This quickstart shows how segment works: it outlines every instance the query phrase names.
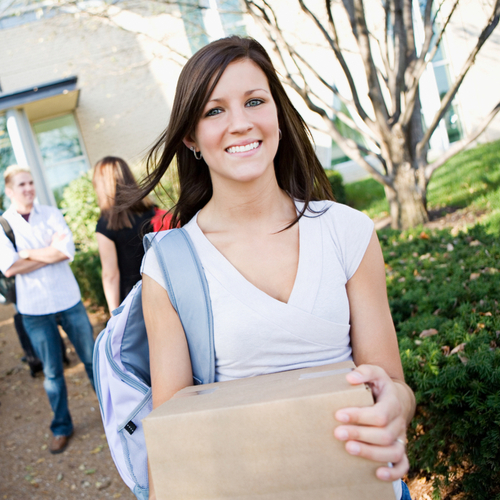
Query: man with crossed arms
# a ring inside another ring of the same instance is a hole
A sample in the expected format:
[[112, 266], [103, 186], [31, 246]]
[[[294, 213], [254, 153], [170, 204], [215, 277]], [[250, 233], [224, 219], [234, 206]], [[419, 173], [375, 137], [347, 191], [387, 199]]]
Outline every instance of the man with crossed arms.
[[23, 323], [37, 355], [43, 361], [44, 387], [54, 414], [50, 428], [53, 434], [49, 447], [50, 453], [60, 453], [64, 451], [73, 432], [73, 426], [68, 406], [67, 392], [63, 369], [63, 360], [58, 324], [60, 324], [73, 344], [93, 386], [92, 360], [93, 346], [93, 330], [82, 302], [78, 285], [69, 265], [74, 255], [74, 245], [71, 232], [58, 208], [35, 204], [36, 193], [30, 170], [19, 166], [12, 166], [7, 168], [4, 174], [6, 194], [12, 203], [3, 215], [13, 230], [18, 252], [2, 230], [0, 230], [0, 269], [6, 277], [16, 276], [17, 308], [23, 316]]

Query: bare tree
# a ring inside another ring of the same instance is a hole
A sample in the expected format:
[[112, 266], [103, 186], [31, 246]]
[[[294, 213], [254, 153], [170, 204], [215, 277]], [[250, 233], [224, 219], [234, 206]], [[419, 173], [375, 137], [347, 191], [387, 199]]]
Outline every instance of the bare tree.
[[[426, 201], [427, 187], [433, 173], [449, 159], [462, 150], [482, 133], [500, 109], [500, 101], [476, 128], [466, 137], [453, 144], [441, 157], [430, 163], [427, 158], [430, 138], [445, 115], [480, 50], [499, 22], [500, 0], [494, 0], [490, 15], [457, 77], [441, 100], [441, 104], [430, 124], [424, 130], [419, 97], [419, 83], [427, 65], [434, 57], [460, 0], [424, 0], [423, 17], [424, 38], [420, 48], [415, 43], [415, 22], [412, 0], [381, 0], [378, 4], [383, 20], [382, 34], [371, 32], [367, 20], [369, 3], [371, 9], [377, 8], [376, 2], [365, 0], [325, 0], [320, 11], [313, 11], [304, 0], [297, 0], [303, 13], [311, 20], [347, 82], [350, 95], [341, 94], [335, 84], [324, 75], [324, 68], [330, 66], [332, 62], [322, 61], [323, 68], [313, 67], [305, 53], [305, 45], [298, 45], [286, 31], [286, 20], [282, 23], [272, 0], [244, 0], [247, 10], [264, 29], [282, 66], [286, 83], [300, 95], [309, 108], [322, 118], [324, 129], [347, 155], [365, 169], [378, 181], [383, 184], [390, 207], [392, 227], [402, 229], [415, 226], [428, 220]], [[345, 47], [348, 43], [342, 38], [333, 10], [342, 6], [350, 22], [349, 36], [354, 38], [358, 60], [362, 62], [364, 81], [348, 62]], [[359, 133], [364, 143], [342, 136], [338, 126], [339, 120]], [[351, 116], [332, 108], [334, 93], [349, 110]], [[383, 168], [379, 171], [366, 160], [367, 155], [378, 159]], [[332, 99], [325, 99], [325, 93], [317, 92], [319, 83]], [[368, 89], [368, 105], [361, 94]], [[440, 17], [445, 5], [447, 13]], [[436, 23], [439, 15], [442, 22]]]
[[[390, 207], [393, 228], [407, 228], [428, 221], [426, 194], [431, 175], [449, 159], [462, 150], [481, 134], [500, 110], [500, 101], [469, 135], [458, 141], [433, 162], [428, 161], [429, 143], [484, 44], [498, 24], [500, 16], [500, 0], [481, 0], [481, 10], [489, 12], [489, 17], [457, 76], [442, 99], [438, 110], [424, 129], [420, 102], [419, 85], [427, 66], [435, 56], [460, 0], [293, 0], [316, 33], [311, 37], [321, 42], [301, 41], [287, 27], [288, 18], [280, 17], [278, 7], [291, 6], [292, 0], [241, 0], [245, 11], [264, 29], [281, 64], [284, 81], [301, 96], [308, 107], [321, 118], [322, 130], [331, 136], [344, 153], [358, 163], [383, 185]], [[146, 16], [164, 13], [181, 17], [186, 22], [182, 9], [203, 11], [208, 8], [209, 0], [110, 0], [106, 1], [64, 0], [0, 0], [0, 16], [11, 9], [22, 12], [24, 8], [59, 9], [64, 12], [93, 17], [120, 28], [152, 38], [149, 32], [120, 23], [119, 13], [127, 10]], [[172, 46], [168, 34], [154, 40], [169, 49], [173, 59], [183, 65], [189, 55], [181, 53]], [[415, 23], [415, 4], [423, 5], [421, 20], [423, 37], [417, 45]], [[308, 51], [320, 49], [328, 52], [320, 67], [313, 64]], [[341, 93], [335, 82], [331, 69], [335, 66], [346, 83]], [[381, 20], [376, 31], [367, 20], [378, 16]], [[343, 135], [342, 130], [346, 126], [356, 132], [355, 138]], [[191, 31], [197, 36], [204, 27], [196, 22]], [[332, 106], [334, 95], [343, 105], [343, 111]], [[376, 159], [381, 168], [374, 167], [369, 157]], [[339, 11], [348, 22], [338, 22]]]

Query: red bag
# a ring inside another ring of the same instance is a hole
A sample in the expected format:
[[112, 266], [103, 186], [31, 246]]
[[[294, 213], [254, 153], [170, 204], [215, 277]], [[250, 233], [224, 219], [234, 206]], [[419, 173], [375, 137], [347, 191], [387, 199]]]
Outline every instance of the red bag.
[[157, 208], [155, 208], [155, 214], [151, 220], [151, 223], [155, 232], [170, 229], [170, 223], [172, 215], [165, 210]]

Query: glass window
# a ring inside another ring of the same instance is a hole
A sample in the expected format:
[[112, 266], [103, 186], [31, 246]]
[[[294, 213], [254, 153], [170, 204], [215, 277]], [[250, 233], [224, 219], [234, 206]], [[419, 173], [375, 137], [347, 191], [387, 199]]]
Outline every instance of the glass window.
[[202, 12], [199, 0], [187, 0], [179, 3], [179, 6], [186, 34], [191, 50], [193, 54], [209, 42], [205, 29]]
[[434, 65], [434, 71], [440, 99], [442, 99], [449, 89], [450, 87], [450, 79], [446, 65]]
[[215, 35], [211, 34], [212, 38], [233, 35], [247, 36], [242, 10], [242, 6], [240, 0], [187, 0], [183, 2], [179, 2], [179, 7], [183, 20], [186, 33], [192, 53], [194, 53], [210, 42], [205, 24], [204, 13], [207, 9], [216, 9], [219, 17], [222, 30], [218, 30]]
[[0, 212], [6, 210], [10, 204], [9, 200], [5, 195], [5, 188], [3, 174], [5, 170], [8, 166], [16, 163], [15, 157], [7, 130], [6, 123], [6, 118], [4, 115], [0, 115]]
[[218, 9], [225, 35], [228, 36], [232, 35], [247, 36], [244, 20], [242, 13], [242, 7], [239, 0], [217, 0]]
[[62, 116], [34, 123], [33, 128], [41, 153], [46, 180], [54, 195], [57, 205], [60, 206], [64, 188], [74, 179], [78, 177], [88, 170], [89, 166], [83, 150], [76, 122], [72, 113]]
[[[449, 72], [449, 64], [443, 43], [441, 42], [432, 61], [432, 67], [434, 72], [440, 98], [441, 100], [451, 87], [452, 81]], [[463, 133], [458, 112], [458, 107], [454, 99], [444, 117], [449, 142], [452, 143], [462, 138]], [[427, 0], [419, 0], [422, 17], [424, 16], [425, 8]], [[441, 29], [440, 23], [436, 22], [435, 31]], [[435, 16], [435, 9], [433, 6], [432, 15]], [[437, 36], [435, 32], [433, 39], [434, 43]]]

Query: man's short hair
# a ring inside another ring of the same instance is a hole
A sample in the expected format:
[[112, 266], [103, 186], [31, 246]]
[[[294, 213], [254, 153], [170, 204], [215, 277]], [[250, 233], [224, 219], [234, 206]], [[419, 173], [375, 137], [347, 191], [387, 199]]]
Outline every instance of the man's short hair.
[[14, 165], [10, 165], [12, 166], [7, 167], [4, 173], [4, 179], [5, 185], [10, 185], [15, 175], [19, 173], [27, 173], [31, 174], [31, 172], [29, 168], [24, 166]]

